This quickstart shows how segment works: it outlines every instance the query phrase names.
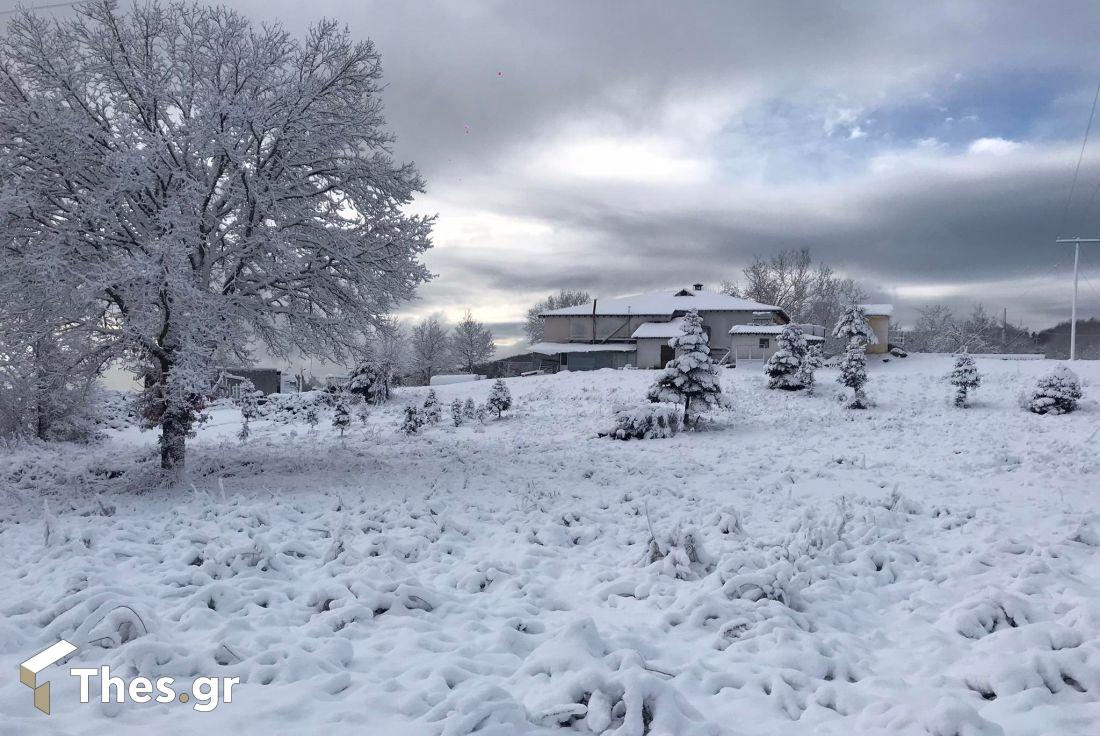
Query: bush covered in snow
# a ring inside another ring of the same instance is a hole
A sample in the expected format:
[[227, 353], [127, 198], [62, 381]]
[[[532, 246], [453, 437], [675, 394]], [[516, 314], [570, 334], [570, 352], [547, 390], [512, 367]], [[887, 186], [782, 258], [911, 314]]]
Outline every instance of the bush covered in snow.
[[423, 415], [426, 421], [430, 423], [435, 424], [440, 421], [442, 409], [436, 393], [434, 389], [429, 391], [423, 405]]
[[614, 426], [599, 435], [621, 440], [664, 438], [670, 437], [683, 428], [683, 406], [669, 402], [658, 402], [634, 405], [620, 405], [614, 409]]
[[1083, 395], [1080, 380], [1075, 372], [1063, 365], [1058, 365], [1049, 373], [1039, 379], [1032, 391], [1021, 397], [1021, 404], [1029, 411], [1040, 414], [1062, 414], [1074, 411]]
[[494, 413], [499, 418], [502, 412], [512, 408], [512, 398], [509, 389], [502, 379], [498, 378], [493, 385], [486, 403], [487, 408]]
[[820, 345], [815, 345], [808, 348], [802, 360], [797, 376], [798, 382], [805, 388], [807, 392], [812, 394], [816, 381], [816, 371], [823, 366], [825, 360]]
[[335, 395], [322, 391], [310, 391], [306, 392], [281, 394], [269, 394], [258, 401], [257, 413], [259, 418], [283, 424], [305, 422], [310, 409], [316, 413], [322, 408], [327, 408], [333, 401]]
[[388, 362], [379, 360], [369, 360], [356, 367], [346, 385], [346, 389], [352, 393], [363, 397], [366, 402], [373, 404], [381, 404], [389, 399], [393, 380], [393, 373], [392, 368]]
[[403, 422], [400, 428], [400, 433], [410, 436], [418, 434], [428, 421], [423, 410], [411, 405], [405, 407], [405, 413]]

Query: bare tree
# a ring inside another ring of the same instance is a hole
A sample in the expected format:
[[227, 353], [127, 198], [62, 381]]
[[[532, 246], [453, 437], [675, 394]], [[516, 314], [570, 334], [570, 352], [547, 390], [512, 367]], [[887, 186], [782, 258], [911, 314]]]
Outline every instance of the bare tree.
[[[56, 21], [25, 12], [14, 16], [0, 50], [0, 242], [12, 242], [16, 261], [52, 265], [58, 292], [86, 290], [88, 311], [73, 316], [96, 329], [146, 379], [142, 405], [147, 422], [160, 427], [161, 464], [166, 470], [183, 466], [186, 441], [202, 398], [216, 378], [215, 355], [219, 350], [247, 360], [246, 345], [255, 338], [277, 357], [292, 351], [340, 361], [362, 344], [361, 335], [430, 276], [418, 258], [430, 245], [431, 219], [408, 215], [404, 209], [423, 185], [413, 165], [395, 165], [389, 152], [393, 137], [384, 128], [379, 95], [380, 58], [370, 41], [356, 42], [335, 21], [324, 21], [297, 36], [276, 25], [252, 26], [244, 16], [223, 7], [148, 3], [121, 15], [114, 0], [95, 0], [75, 6], [73, 19]], [[7, 298], [25, 300], [25, 288], [5, 279]]]
[[450, 336], [450, 349], [455, 363], [460, 366], [468, 373], [473, 373], [477, 365], [485, 362], [490, 359], [495, 349], [495, 345], [492, 333], [483, 323], [474, 319], [470, 311], [466, 311], [463, 320], [456, 324]]
[[780, 251], [768, 260], [758, 256], [743, 272], [744, 285], [729, 281], [724, 282], [721, 289], [724, 293], [783, 308], [794, 322], [827, 325], [834, 324], [847, 306], [866, 300], [866, 295], [854, 280], [836, 275], [831, 268], [822, 263], [814, 264], [809, 249]]
[[539, 315], [545, 312], [557, 309], [585, 304], [591, 301], [590, 295], [584, 291], [563, 289], [557, 294], [552, 294], [530, 307], [527, 312], [525, 330], [529, 343], [534, 344], [542, 341], [544, 333], [544, 320]]
[[423, 383], [428, 385], [432, 376], [449, 369], [454, 365], [450, 350], [448, 334], [439, 317], [434, 314], [423, 319], [412, 328], [410, 336], [413, 369]]

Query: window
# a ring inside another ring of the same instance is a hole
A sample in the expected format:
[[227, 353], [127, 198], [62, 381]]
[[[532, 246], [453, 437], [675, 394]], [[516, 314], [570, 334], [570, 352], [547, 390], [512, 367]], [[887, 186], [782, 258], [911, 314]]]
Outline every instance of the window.
[[759, 349], [768, 349], [770, 346], [770, 338], [759, 338]]

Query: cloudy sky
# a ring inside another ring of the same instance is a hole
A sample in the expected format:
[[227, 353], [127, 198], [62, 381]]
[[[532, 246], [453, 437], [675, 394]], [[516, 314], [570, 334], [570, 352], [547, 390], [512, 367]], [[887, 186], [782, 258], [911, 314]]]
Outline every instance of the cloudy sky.
[[[877, 299], [894, 301], [904, 322], [922, 304], [941, 300], [967, 310], [975, 301], [1037, 329], [1068, 317], [1072, 253], [1052, 241], [1059, 234], [1100, 234], [1100, 119], [1068, 215], [1062, 215], [1100, 73], [1100, 4], [1093, 2], [834, 2], [820, 3], [475, 1], [239, 0], [231, 3], [254, 18], [300, 28], [324, 16], [342, 19], [356, 35], [373, 38], [384, 58], [387, 118], [398, 138], [397, 156], [417, 163], [429, 188], [416, 207], [439, 215], [429, 266], [438, 276], [409, 308], [410, 317], [437, 311], [456, 319], [466, 307], [493, 326], [501, 344], [519, 339], [522, 313], [538, 297], [566, 286], [609, 296], [700, 281], [712, 285], [736, 276], [753, 255], [806, 246], [819, 258], [862, 281]], [[1100, 247], [1083, 255], [1082, 313], [1100, 316], [1100, 252]]]

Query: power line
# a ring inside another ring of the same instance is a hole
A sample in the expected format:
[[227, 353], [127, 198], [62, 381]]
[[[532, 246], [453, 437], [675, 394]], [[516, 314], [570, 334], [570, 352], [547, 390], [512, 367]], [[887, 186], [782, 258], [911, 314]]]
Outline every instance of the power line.
[[1100, 100], [1100, 83], [1098, 83], [1087, 124], [1081, 148], [1075, 169], [1068, 197], [1064, 209], [1060, 229], [1064, 228], [1068, 215], [1073, 196], [1079, 176], [1079, 174], [1096, 109], [1098, 100]]
[[83, 0], [71, 0], [67, 2], [61, 2], [23, 8], [23, 7], [0, 11], [0, 16], [9, 15], [21, 12], [25, 10], [32, 11], [38, 10], [53, 9], [80, 4]]

